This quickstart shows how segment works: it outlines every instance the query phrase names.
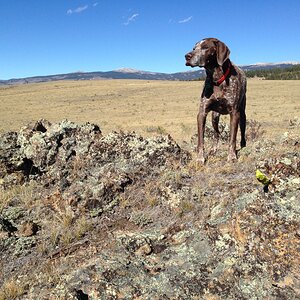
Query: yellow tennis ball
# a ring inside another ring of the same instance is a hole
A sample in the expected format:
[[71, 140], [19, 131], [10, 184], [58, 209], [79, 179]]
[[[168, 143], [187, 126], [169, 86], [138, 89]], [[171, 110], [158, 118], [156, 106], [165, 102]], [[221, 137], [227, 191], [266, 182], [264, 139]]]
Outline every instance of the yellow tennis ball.
[[271, 184], [270, 183], [270, 179], [258, 169], [256, 171], [256, 177], [259, 182], [265, 185]]

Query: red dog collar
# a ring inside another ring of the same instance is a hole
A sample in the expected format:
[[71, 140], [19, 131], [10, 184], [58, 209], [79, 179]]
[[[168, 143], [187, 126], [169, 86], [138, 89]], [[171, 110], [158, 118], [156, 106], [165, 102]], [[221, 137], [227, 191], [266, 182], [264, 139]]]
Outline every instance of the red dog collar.
[[226, 79], [230, 72], [231, 66], [231, 64], [230, 61], [228, 67], [226, 71], [223, 75], [218, 81], [214, 82], [215, 85], [218, 86]]

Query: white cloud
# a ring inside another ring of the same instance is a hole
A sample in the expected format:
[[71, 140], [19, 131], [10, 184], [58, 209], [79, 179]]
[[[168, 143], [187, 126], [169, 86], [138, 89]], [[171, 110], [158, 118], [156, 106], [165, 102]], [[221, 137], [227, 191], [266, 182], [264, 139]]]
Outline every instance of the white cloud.
[[126, 22], [125, 21], [124, 25], [130, 25], [128, 24], [132, 22], [140, 15], [136, 13], [134, 14], [128, 18]]
[[98, 4], [98, 2], [94, 2], [96, 3], [93, 3], [93, 7], [96, 7]]
[[179, 20], [178, 23], [186, 23], [191, 21], [193, 17], [191, 16], [187, 18], [182, 20]]
[[84, 6], [78, 7], [74, 9], [70, 9], [67, 11], [67, 15], [68, 14], [80, 13], [87, 9], [88, 9], [88, 5], [86, 5]]

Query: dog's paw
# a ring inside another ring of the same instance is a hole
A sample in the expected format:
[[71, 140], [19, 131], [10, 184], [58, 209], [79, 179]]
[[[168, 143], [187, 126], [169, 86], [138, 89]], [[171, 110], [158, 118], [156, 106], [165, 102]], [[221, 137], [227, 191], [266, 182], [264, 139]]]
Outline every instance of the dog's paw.
[[234, 153], [230, 153], [229, 155], [228, 153], [227, 161], [230, 162], [236, 162], [237, 160], [237, 155]]
[[200, 165], [204, 165], [205, 164], [205, 160], [204, 156], [199, 156], [199, 154], [196, 160], [197, 164]]

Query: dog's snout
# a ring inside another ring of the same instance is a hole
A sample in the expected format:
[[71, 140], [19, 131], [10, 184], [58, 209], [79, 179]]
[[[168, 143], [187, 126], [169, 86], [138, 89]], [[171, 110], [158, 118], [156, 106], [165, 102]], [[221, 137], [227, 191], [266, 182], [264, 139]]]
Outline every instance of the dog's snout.
[[189, 54], [188, 52], [185, 56], [185, 59], [188, 60], [190, 59], [192, 55], [190, 51]]
[[190, 52], [185, 55], [186, 62], [186, 66], [191, 66], [191, 65], [190, 61], [192, 57], [192, 53]]

